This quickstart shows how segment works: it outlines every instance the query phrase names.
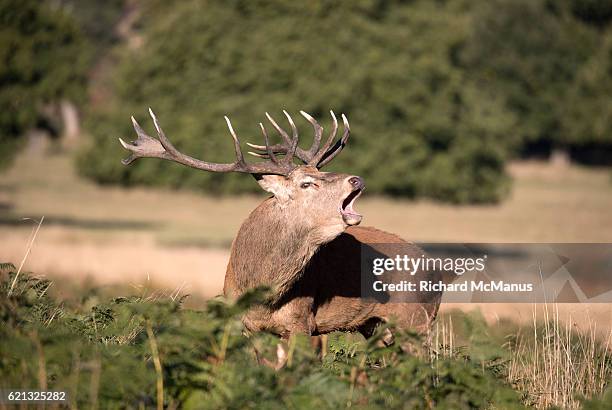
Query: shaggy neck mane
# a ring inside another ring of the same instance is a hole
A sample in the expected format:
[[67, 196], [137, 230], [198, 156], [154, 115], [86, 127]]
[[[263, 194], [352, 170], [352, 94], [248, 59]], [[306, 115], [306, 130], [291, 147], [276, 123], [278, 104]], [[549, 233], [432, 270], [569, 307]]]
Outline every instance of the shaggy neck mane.
[[236, 284], [241, 293], [250, 288], [261, 286], [270, 286], [273, 291], [273, 301], [277, 301], [289, 291], [296, 280], [300, 278], [304, 268], [313, 255], [321, 245], [331, 240], [341, 232], [333, 235], [311, 225], [297, 214], [281, 207], [277, 200], [273, 198], [269, 198], [257, 207], [249, 216], [241, 227], [233, 244], [231, 261], [236, 280]]

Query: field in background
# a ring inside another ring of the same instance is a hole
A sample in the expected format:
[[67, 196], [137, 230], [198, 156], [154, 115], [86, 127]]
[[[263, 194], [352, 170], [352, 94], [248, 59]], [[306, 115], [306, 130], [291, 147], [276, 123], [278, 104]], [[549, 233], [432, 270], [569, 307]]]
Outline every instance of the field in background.
[[[57, 152], [40, 141], [21, 154], [11, 169], [0, 175], [0, 261], [21, 262], [36, 220], [45, 215], [45, 220], [23, 269], [55, 278], [60, 288], [71, 288], [89, 282], [108, 285], [117, 283], [167, 287], [209, 298], [221, 293], [229, 246], [241, 222], [264, 197], [251, 196], [215, 198], [188, 192], [138, 188], [101, 187], [76, 177], [69, 154]], [[510, 198], [496, 206], [451, 206], [422, 201], [415, 202], [363, 196], [356, 206], [365, 216], [364, 223], [397, 233], [403, 237], [414, 241], [463, 242], [612, 242], [612, 187], [607, 169], [556, 166], [536, 162], [512, 164], [509, 169], [514, 178], [514, 187]], [[584, 306], [564, 305], [561, 315], [569, 315], [580, 324], [595, 322], [601, 324], [612, 323], [612, 306], [595, 306], [585, 310]], [[531, 306], [489, 304], [481, 308], [490, 322], [509, 315], [524, 323], [531, 320]], [[470, 305], [457, 307], [467, 309], [479, 307]]]

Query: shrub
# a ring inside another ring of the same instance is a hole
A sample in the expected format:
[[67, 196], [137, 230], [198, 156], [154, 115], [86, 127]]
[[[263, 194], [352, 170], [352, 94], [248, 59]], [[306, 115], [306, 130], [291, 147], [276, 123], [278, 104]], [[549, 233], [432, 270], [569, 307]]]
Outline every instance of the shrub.
[[256, 363], [254, 351], [261, 357], [273, 357], [278, 339], [265, 333], [244, 337], [239, 317], [243, 310], [262, 298], [259, 290], [232, 304], [219, 300], [209, 301], [201, 312], [182, 307], [182, 298], [154, 297], [144, 295], [101, 300], [99, 295], [91, 294], [80, 303], [59, 302], [49, 295], [50, 282], [22, 274], [10, 291], [15, 278], [14, 267], [5, 264], [0, 288], [0, 388], [48, 388], [68, 391], [72, 404], [78, 407], [88, 407], [95, 403], [101, 408], [125, 408], [154, 407], [161, 393], [164, 405], [185, 408], [337, 408], [342, 407], [375, 408], [480, 408], [492, 405], [501, 408], [521, 408], [518, 395], [480, 361], [440, 359], [432, 363], [425, 357], [403, 353], [402, 343], [414, 342], [414, 335], [400, 335], [394, 347], [378, 348], [380, 332], [368, 341], [341, 332], [330, 335], [329, 352], [321, 362], [305, 337], [297, 337], [289, 341], [287, 365], [279, 371]]

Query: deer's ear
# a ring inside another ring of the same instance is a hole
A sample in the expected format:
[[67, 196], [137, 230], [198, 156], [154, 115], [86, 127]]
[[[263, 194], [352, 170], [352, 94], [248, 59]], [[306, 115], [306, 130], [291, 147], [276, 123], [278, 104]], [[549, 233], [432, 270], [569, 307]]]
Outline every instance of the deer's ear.
[[290, 195], [290, 191], [289, 187], [288, 180], [285, 176], [279, 175], [265, 174], [267, 175], [260, 175], [256, 178], [259, 185], [266, 191], [271, 193], [278, 199], [282, 201], [289, 199]]

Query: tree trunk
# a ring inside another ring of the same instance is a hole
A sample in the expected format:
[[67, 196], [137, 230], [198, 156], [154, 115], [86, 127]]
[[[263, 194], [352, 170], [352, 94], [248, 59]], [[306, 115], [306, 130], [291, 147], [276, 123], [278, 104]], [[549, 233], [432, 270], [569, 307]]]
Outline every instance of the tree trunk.
[[571, 162], [570, 154], [567, 148], [557, 147], [553, 149], [549, 158], [550, 164], [555, 167], [564, 168], [569, 166]]
[[78, 111], [74, 104], [67, 100], [62, 100], [60, 103], [60, 110], [62, 123], [63, 127], [62, 142], [65, 147], [73, 146], [78, 140], [80, 132], [80, 121]]

